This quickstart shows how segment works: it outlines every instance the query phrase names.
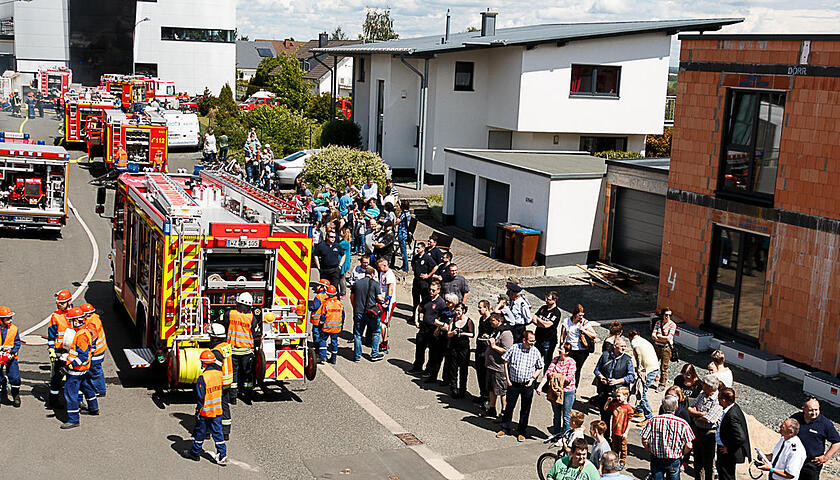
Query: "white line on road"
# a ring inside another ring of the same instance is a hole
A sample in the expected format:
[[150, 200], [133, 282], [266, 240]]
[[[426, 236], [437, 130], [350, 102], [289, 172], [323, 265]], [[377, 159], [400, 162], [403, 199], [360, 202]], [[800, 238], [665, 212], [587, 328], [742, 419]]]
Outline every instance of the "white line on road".
[[[327, 364], [318, 368], [337, 385], [340, 389], [365, 410], [379, 423], [395, 435], [410, 432], [402, 426], [369, 399], [336, 370]], [[426, 445], [422, 444], [408, 447], [413, 450], [425, 461], [447, 479], [452, 480], [462, 480], [465, 476], [444, 460], [444, 458]]]
[[[93, 252], [91, 264], [88, 273], [78, 288], [76, 289], [71, 298], [71, 302], [75, 301], [84, 291], [92, 278], [99, 262], [99, 250], [95, 239], [91, 231], [78, 212], [68, 198], [67, 203], [70, 210], [78, 220], [88, 236]], [[34, 326], [24, 331], [19, 335], [25, 336], [44, 326], [49, 322], [51, 315]]]

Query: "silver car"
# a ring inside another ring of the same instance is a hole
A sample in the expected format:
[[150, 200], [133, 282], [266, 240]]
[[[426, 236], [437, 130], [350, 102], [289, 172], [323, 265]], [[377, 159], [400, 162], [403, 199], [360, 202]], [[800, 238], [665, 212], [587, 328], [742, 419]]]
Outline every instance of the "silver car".
[[[280, 159], [275, 159], [275, 174], [278, 182], [282, 185], [294, 185], [294, 180], [302, 171], [307, 159], [321, 149], [308, 149], [296, 152]], [[392, 178], [391, 166], [386, 164], [386, 178]]]

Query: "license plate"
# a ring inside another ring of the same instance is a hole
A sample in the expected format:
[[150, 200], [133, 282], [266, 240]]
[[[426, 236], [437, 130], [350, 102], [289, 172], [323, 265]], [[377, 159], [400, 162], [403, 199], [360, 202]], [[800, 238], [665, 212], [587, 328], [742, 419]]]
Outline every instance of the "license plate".
[[226, 242], [226, 247], [241, 248], [246, 248], [259, 247], [259, 240], [253, 240], [249, 239], [245, 240], [239, 239], [227, 239]]
[[15, 219], [15, 221], [23, 223], [29, 223], [33, 222], [33, 218], [32, 217], [18, 216], [13, 218]]

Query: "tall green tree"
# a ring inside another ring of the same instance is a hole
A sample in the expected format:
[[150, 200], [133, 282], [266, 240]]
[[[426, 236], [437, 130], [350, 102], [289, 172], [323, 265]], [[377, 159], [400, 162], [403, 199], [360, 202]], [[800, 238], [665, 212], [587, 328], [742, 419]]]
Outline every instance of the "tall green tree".
[[343, 31], [341, 26], [337, 26], [335, 30], [330, 34], [330, 40], [348, 40], [348, 38], [347, 34]]
[[315, 96], [314, 95], [310, 97], [306, 110], [306, 116], [316, 120], [320, 123], [330, 120], [331, 106], [332, 99], [329, 93], [322, 93], [321, 95]]
[[388, 41], [389, 40], [398, 39], [399, 35], [395, 31], [393, 25], [393, 21], [390, 16], [390, 10], [386, 9], [381, 12], [377, 9], [368, 9], [365, 21], [362, 28], [363, 32], [359, 37], [366, 42]]
[[267, 57], [262, 59], [256, 70], [255, 74], [251, 80], [250, 84], [257, 87], [268, 88], [270, 80], [272, 76], [272, 71], [280, 65], [281, 60], [277, 57]]
[[301, 70], [299, 60], [286, 54], [282, 54], [275, 58], [278, 63], [277, 67], [272, 71], [268, 85], [268, 90], [276, 94], [281, 104], [285, 105], [296, 112], [306, 108], [311, 96], [308, 84], [303, 79], [304, 72]]

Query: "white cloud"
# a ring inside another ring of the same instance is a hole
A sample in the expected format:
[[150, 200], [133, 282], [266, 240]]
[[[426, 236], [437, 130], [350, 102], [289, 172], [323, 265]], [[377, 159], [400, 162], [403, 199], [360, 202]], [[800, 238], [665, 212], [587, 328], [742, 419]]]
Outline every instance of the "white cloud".
[[461, 0], [454, 4], [436, 0], [404, 0], [397, 2], [385, 0], [237, 0], [238, 31], [252, 39], [256, 38], [309, 40], [316, 38], [320, 31], [330, 32], [339, 26], [353, 39], [360, 33], [367, 8], [390, 8], [396, 32], [402, 37], [442, 34], [444, 30], [446, 9], [451, 9], [453, 31], [463, 31], [472, 26], [479, 27], [480, 12], [487, 8], [499, 12], [497, 23], [500, 28], [535, 24], [579, 22], [728, 17], [744, 17], [744, 23], [726, 27], [721, 32], [732, 33], [836, 33], [840, 20], [840, 11], [835, 0], [556, 0], [547, 5], [537, 5], [531, 0], [509, 0], [495, 4], [477, 0]]

